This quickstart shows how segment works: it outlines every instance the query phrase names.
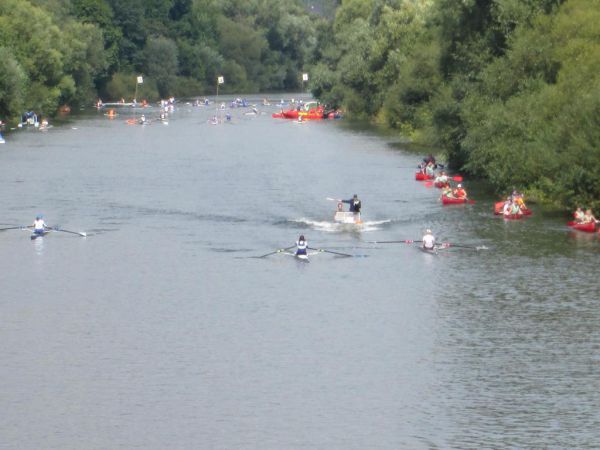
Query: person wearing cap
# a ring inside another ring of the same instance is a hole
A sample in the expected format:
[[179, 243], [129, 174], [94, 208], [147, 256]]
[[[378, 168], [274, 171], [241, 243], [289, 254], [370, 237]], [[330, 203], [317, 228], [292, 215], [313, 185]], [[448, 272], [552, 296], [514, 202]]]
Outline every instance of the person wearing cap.
[[361, 202], [358, 198], [357, 194], [354, 194], [353, 198], [348, 200], [341, 200], [342, 203], [347, 203], [350, 205], [349, 210], [350, 212], [359, 213], [360, 213], [361, 207]]
[[422, 245], [423, 249], [429, 250], [433, 250], [435, 247], [435, 242], [436, 242], [435, 238], [430, 229], [427, 229], [422, 239]]
[[43, 219], [42, 215], [38, 214], [35, 219], [33, 225], [33, 233], [36, 234], [44, 234], [48, 227], [47, 226]]
[[305, 239], [304, 235], [300, 235], [298, 240], [296, 243], [296, 248], [297, 246], [296, 252], [296, 256], [305, 255], [307, 255], [307, 251], [308, 245], [307, 241]]
[[467, 194], [465, 190], [463, 189], [462, 184], [458, 184], [456, 189], [454, 190], [453, 194], [455, 198], [460, 199], [467, 199]]

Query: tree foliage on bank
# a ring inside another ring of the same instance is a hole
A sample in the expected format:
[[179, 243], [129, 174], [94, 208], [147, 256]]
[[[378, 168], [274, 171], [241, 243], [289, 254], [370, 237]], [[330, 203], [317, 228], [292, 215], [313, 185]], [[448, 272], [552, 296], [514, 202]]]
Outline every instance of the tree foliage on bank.
[[600, 103], [600, 0], [344, 0], [332, 23], [318, 30], [319, 43], [311, 71], [313, 93], [324, 100], [344, 107], [350, 115], [367, 117], [400, 131], [414, 140], [444, 148], [453, 167], [490, 180], [499, 193], [514, 188], [523, 189], [540, 199], [567, 207], [583, 204], [600, 208]]
[[51, 114], [62, 104], [90, 104], [98, 96], [110, 99], [131, 98], [135, 90], [136, 75], [143, 74], [145, 81], [138, 96], [150, 99], [172, 96], [210, 94], [215, 91], [217, 75], [225, 76], [226, 84], [220, 88], [226, 92], [247, 92], [293, 90], [301, 87], [301, 74], [316, 44], [316, 26], [323, 18], [309, 14], [307, 6], [300, 0], [281, 1], [277, 0], [1, 0], [0, 8], [0, 117], [15, 116], [28, 109], [44, 114]]

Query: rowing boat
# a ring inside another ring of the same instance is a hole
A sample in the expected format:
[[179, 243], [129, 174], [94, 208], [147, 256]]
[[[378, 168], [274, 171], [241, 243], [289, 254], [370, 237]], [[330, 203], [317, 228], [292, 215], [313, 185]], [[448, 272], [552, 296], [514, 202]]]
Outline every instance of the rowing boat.
[[336, 211], [334, 217], [334, 221], [339, 223], [348, 224], [362, 224], [361, 215], [359, 211], [358, 213], [347, 211]]
[[40, 238], [44, 236], [49, 233], [49, 231], [45, 230], [41, 233], [32, 232], [30, 238], [32, 240], [36, 240], [34, 239]]
[[417, 181], [421, 181], [430, 180], [434, 179], [436, 177], [433, 175], [428, 175], [422, 172], [419, 171], [415, 173], [415, 178]]
[[464, 204], [468, 203], [470, 204], [474, 203], [474, 200], [470, 200], [465, 198], [456, 198], [448, 197], [444, 195], [443, 197], [442, 195], [442, 203], [443, 205], [456, 204]]
[[567, 223], [567, 226], [580, 231], [593, 233], [595, 230], [595, 226], [596, 226], [595, 222], [582, 223], [578, 223], [572, 221]]

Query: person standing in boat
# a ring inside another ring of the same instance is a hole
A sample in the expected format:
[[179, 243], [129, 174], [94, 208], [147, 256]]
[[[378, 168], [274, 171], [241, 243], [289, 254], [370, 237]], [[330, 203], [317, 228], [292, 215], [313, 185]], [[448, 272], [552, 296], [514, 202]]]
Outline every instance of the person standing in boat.
[[296, 243], [296, 256], [305, 255], [307, 255], [307, 252], [308, 244], [304, 236], [305, 235], [300, 235], [298, 240]]
[[350, 212], [354, 212], [356, 214], [360, 213], [361, 207], [361, 202], [358, 197], [357, 194], [354, 194], [353, 198], [348, 200], [341, 200], [342, 203], [346, 203], [349, 204], [349, 210]]
[[427, 229], [422, 239], [422, 245], [423, 249], [430, 250], [434, 250], [435, 246], [436, 240], [430, 229]]
[[37, 215], [32, 225], [34, 234], [42, 235], [46, 231], [48, 227], [43, 219], [42, 215]]

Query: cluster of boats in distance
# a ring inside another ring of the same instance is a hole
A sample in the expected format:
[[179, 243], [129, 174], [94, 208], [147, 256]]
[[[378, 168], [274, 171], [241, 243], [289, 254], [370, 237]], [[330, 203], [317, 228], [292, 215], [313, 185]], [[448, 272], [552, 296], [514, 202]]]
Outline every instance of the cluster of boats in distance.
[[[435, 187], [443, 190], [440, 199], [443, 205], [472, 204], [476, 202], [468, 197], [466, 191], [462, 185], [463, 178], [460, 176], [448, 176], [443, 169], [444, 165], [438, 164], [433, 156], [430, 155], [419, 165], [418, 170], [415, 174], [415, 181], [424, 182], [425, 187]], [[494, 214], [501, 216], [506, 220], [519, 220], [525, 217], [532, 215], [532, 210], [526, 206], [523, 194], [515, 190], [506, 199], [494, 203]], [[580, 231], [592, 233], [596, 231], [597, 224], [600, 223], [592, 214], [591, 210], [583, 211], [579, 207], [574, 214], [575, 220], [567, 223], [567, 226]], [[453, 189], [452, 185], [453, 181], [458, 183]], [[437, 173], [436, 169], [441, 169]]]

